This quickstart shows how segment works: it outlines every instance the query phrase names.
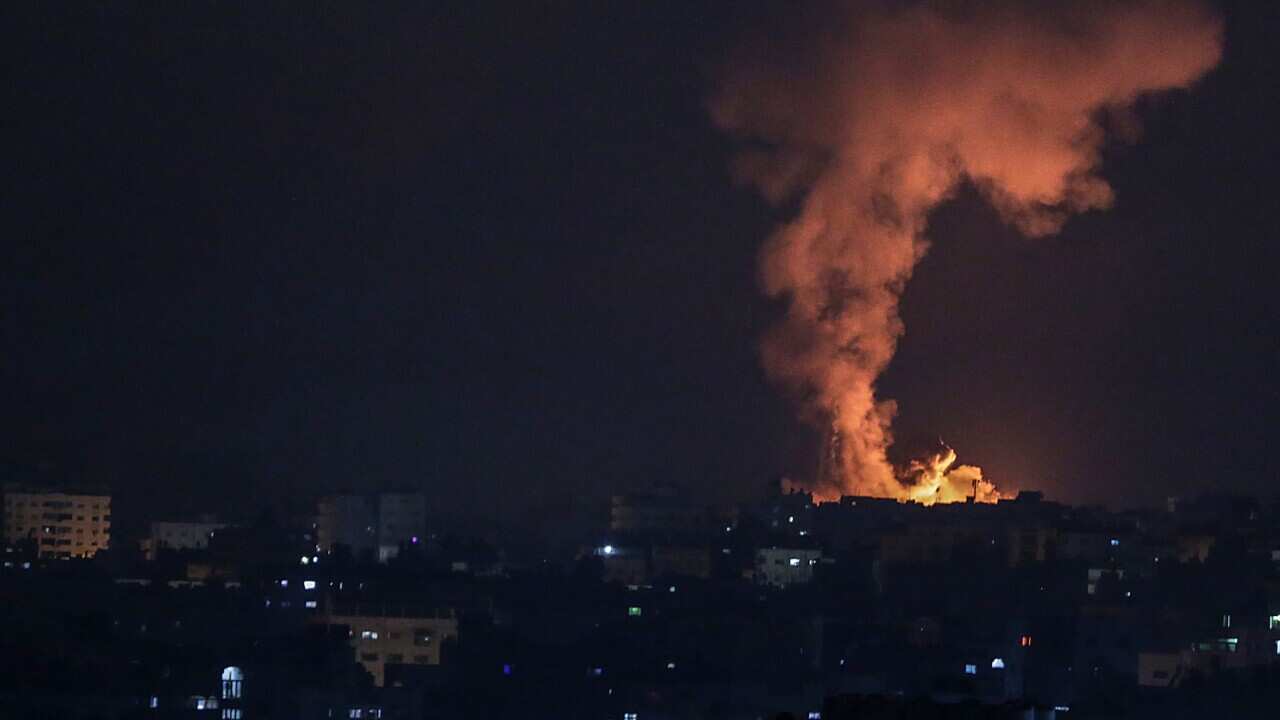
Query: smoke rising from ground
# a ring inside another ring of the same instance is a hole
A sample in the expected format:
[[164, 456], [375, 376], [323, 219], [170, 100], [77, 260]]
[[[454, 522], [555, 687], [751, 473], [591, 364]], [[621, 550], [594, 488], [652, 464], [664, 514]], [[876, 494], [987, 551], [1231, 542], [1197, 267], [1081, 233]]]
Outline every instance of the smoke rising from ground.
[[[773, 202], [796, 206], [796, 215], [774, 232], [761, 252], [761, 280], [766, 294], [786, 300], [787, 316], [762, 339], [762, 360], [769, 374], [799, 398], [804, 419], [822, 427], [832, 424], [840, 434], [840, 472], [815, 491], [822, 497], [844, 493], [912, 498], [917, 472], [897, 473], [887, 459], [896, 404], [876, 396], [875, 382], [891, 360], [904, 329], [898, 314], [899, 295], [928, 246], [924, 233], [929, 212], [952, 195], [961, 181], [972, 182], [1007, 221], [1031, 237], [1055, 233], [1072, 214], [1107, 207], [1114, 201], [1108, 183], [1097, 174], [1104, 135], [1099, 116], [1125, 117], [1140, 94], [1187, 87], [1215, 65], [1221, 53], [1221, 23], [1205, 6], [1185, 0], [1147, 0], [1134, 2], [848, 3], [835, 6], [804, 5], [793, 25], [758, 36], [729, 63], [710, 105], [715, 124], [744, 140], [734, 172]], [[966, 483], [978, 469], [966, 468]]]

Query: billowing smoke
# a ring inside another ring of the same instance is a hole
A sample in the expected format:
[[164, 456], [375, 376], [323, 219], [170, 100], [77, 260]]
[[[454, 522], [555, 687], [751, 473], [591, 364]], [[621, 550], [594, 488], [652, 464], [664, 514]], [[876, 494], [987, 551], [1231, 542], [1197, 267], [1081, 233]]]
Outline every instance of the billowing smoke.
[[[800, 16], [759, 36], [729, 63], [711, 105], [714, 122], [744, 141], [735, 171], [773, 202], [797, 208], [794, 218], [777, 229], [761, 252], [761, 278], [766, 294], [786, 301], [786, 317], [762, 341], [766, 371], [800, 398], [804, 419], [839, 432], [840, 471], [814, 489], [819, 495], [862, 494], [906, 498], [917, 496], [920, 467], [896, 471], [887, 458], [896, 403], [877, 397], [875, 384], [893, 355], [904, 329], [898, 313], [899, 296], [928, 245], [924, 235], [928, 214], [967, 180], [980, 190], [1007, 221], [1031, 237], [1056, 232], [1071, 214], [1110, 206], [1112, 190], [1098, 173], [1106, 117], [1131, 126], [1130, 107], [1142, 94], [1187, 87], [1215, 65], [1221, 53], [1221, 23], [1207, 8], [1189, 0], [1027, 2], [847, 2], [836, 7], [801, 4]], [[980, 470], [964, 467], [965, 478], [952, 478], [951, 485], [980, 479]]]

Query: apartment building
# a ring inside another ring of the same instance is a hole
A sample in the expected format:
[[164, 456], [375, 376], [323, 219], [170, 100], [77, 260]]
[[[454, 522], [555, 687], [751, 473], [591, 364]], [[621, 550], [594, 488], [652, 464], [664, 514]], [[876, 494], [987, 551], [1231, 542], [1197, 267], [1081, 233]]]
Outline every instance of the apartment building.
[[4, 488], [4, 533], [6, 542], [11, 545], [27, 541], [33, 541], [38, 558], [89, 558], [108, 547], [111, 527], [111, 495], [101, 492], [77, 491], [51, 491], [11, 485]]
[[370, 495], [335, 495], [322, 498], [317, 505], [316, 530], [317, 544], [323, 552], [332, 552], [338, 545], [345, 546], [356, 558], [373, 557], [379, 562], [386, 562], [397, 555], [401, 546], [423, 542], [426, 532], [426, 496], [419, 492], [393, 492]]
[[151, 522], [151, 534], [144, 542], [143, 546], [145, 555], [148, 560], [153, 560], [160, 551], [167, 550], [181, 551], [186, 550], [203, 550], [208, 548], [210, 539], [217, 531], [227, 527], [226, 523], [221, 523], [209, 516], [196, 521], [161, 521]]
[[376, 685], [384, 686], [387, 665], [400, 664], [425, 665], [439, 665], [442, 660], [442, 645], [457, 637], [458, 627], [456, 615], [451, 609], [431, 609], [392, 611], [381, 609], [338, 609], [319, 618], [322, 624], [347, 627], [355, 659], [373, 676]]

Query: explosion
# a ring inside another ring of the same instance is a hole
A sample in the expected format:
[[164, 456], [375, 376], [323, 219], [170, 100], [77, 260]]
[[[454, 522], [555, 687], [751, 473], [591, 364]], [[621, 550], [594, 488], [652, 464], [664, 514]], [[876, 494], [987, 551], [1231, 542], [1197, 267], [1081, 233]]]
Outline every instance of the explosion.
[[912, 460], [900, 475], [903, 480], [908, 499], [924, 504], [962, 502], [971, 497], [978, 503], [993, 503], [1005, 496], [991, 482], [984, 479], [980, 467], [965, 465], [953, 466], [958, 456], [949, 446], [941, 450], [922, 459]]
[[1006, 220], [1030, 237], [1054, 233], [1074, 214], [1110, 206], [1112, 189], [1098, 173], [1107, 117], [1132, 125], [1131, 107], [1144, 94], [1189, 86], [1217, 63], [1221, 52], [1221, 21], [1192, 0], [1081, 1], [1069, 2], [852, 2], [829, 8], [816, 3], [800, 5], [799, 16], [750, 43], [729, 63], [711, 103], [712, 120], [744, 143], [734, 173], [773, 202], [796, 208], [796, 215], [773, 233], [760, 255], [763, 291], [785, 303], [786, 317], [761, 342], [765, 370], [798, 399], [803, 419], [819, 427], [835, 425], [839, 454], [811, 488], [820, 498], [849, 494], [938, 501], [996, 497], [976, 467], [957, 466], [951, 449], [897, 471], [888, 460], [896, 402], [876, 396], [876, 382], [891, 360], [904, 329], [898, 313], [899, 297], [928, 246], [925, 234], [929, 213], [967, 181], [979, 190]]

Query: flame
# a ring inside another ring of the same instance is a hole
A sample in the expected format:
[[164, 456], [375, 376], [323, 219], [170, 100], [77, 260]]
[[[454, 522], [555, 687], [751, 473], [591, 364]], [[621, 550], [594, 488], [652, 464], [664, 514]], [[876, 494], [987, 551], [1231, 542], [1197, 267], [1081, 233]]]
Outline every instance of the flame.
[[969, 465], [955, 465], [957, 454], [954, 449], [944, 446], [941, 450], [924, 458], [911, 461], [902, 473], [902, 478], [905, 496], [900, 499], [911, 500], [924, 504], [962, 502], [971, 497], [977, 503], [995, 503], [1010, 496], [998, 490], [992, 482], [984, 478], [980, 467]]
[[[944, 444], [938, 451], [911, 461], [897, 471], [897, 484], [886, 493], [877, 493], [873, 496], [889, 497], [905, 502], [914, 502], [925, 505], [962, 502], [993, 503], [1014, 497], [1012, 493], [1002, 491], [991, 481], [985, 478], [980, 467], [972, 465], [956, 465], [958, 456], [955, 450]], [[837, 502], [843, 493], [829, 485], [819, 484], [813, 495], [816, 502]], [[788, 481], [795, 490], [802, 487], [792, 481]]]
[[898, 404], [876, 391], [906, 329], [898, 311], [902, 293], [928, 248], [929, 217], [967, 183], [985, 197], [1004, 220], [1030, 238], [1054, 234], [1074, 214], [1111, 207], [1116, 198], [1102, 173], [1108, 116], [1124, 113], [1150, 93], [1190, 87], [1220, 61], [1224, 23], [1207, 4], [1194, 0], [1135, 0], [1131, 2], [981, 3], [802, 2], [726, 61], [710, 109], [714, 123], [743, 142], [733, 174], [791, 212], [761, 249], [760, 279], [764, 293], [784, 304], [787, 312], [761, 341], [764, 370], [798, 403], [801, 419], [820, 428], [831, 423], [838, 438], [812, 488], [820, 498], [847, 494], [941, 502], [993, 499], [998, 493], [975, 466], [958, 466], [950, 449], [897, 469], [888, 461]]

